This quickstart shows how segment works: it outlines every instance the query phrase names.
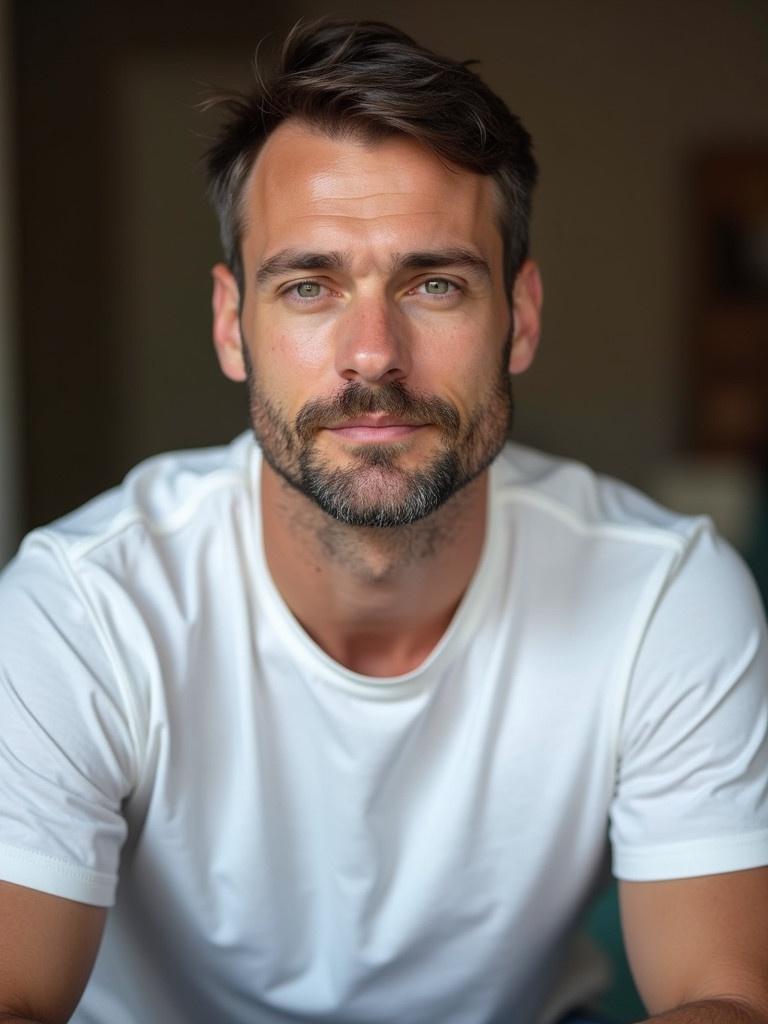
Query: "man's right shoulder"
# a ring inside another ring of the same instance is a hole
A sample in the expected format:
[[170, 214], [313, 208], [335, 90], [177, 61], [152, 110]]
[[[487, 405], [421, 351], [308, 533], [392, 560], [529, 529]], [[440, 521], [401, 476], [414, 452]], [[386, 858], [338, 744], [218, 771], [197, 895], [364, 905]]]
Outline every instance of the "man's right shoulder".
[[255, 443], [245, 434], [227, 447], [158, 455], [137, 466], [120, 485], [63, 518], [28, 535], [16, 556], [0, 574], [0, 700], [25, 711], [20, 720], [46, 723], [44, 731], [53, 735], [75, 717], [75, 731], [90, 721], [88, 707], [99, 707], [98, 722], [112, 722], [109, 735], [122, 737], [114, 746], [125, 753], [115, 774], [117, 793], [125, 779], [133, 779], [142, 759], [151, 707], [161, 706], [164, 686], [191, 685], [190, 658], [196, 639], [222, 636], [221, 620], [230, 606], [241, 608], [252, 579], [251, 535], [256, 528], [252, 483]]
[[226, 446], [162, 453], [148, 458], [137, 465], [119, 485], [97, 496], [75, 510], [27, 535], [9, 569], [13, 570], [31, 560], [40, 565], [40, 552], [46, 551], [74, 567], [90, 556], [114, 546], [125, 548], [126, 544], [142, 548], [148, 541], [169, 538], [202, 520], [216, 520], [216, 498], [237, 502], [248, 501], [252, 485], [255, 445], [251, 434], [245, 433]]

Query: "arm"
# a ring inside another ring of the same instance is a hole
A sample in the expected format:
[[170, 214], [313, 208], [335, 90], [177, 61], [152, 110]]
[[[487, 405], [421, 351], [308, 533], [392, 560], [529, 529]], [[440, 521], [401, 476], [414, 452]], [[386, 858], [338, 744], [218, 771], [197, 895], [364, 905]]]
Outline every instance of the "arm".
[[652, 1020], [672, 1024], [768, 1024], [768, 867], [706, 876], [654, 882], [620, 882], [620, 900], [622, 924], [631, 969], [642, 998], [653, 1015]]
[[38, 1024], [65, 1024], [73, 1013], [86, 984], [97, 953], [106, 915], [105, 909], [53, 896], [24, 887], [0, 881], [0, 1022], [34, 1022]]

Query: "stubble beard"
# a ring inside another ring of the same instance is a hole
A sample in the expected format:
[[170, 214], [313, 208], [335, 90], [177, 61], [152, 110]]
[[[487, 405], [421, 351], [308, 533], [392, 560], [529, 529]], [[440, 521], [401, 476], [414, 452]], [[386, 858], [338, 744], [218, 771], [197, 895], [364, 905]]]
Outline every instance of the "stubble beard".
[[[243, 349], [252, 428], [268, 465], [291, 486], [310, 499], [336, 521], [354, 527], [395, 528], [410, 525], [429, 516], [485, 470], [502, 449], [511, 432], [513, 413], [512, 381], [507, 368], [511, 342], [508, 337], [499, 371], [473, 416], [464, 424], [454, 404], [438, 397], [413, 392], [399, 381], [370, 387], [351, 381], [331, 399], [315, 400], [302, 407], [293, 424], [261, 388], [245, 345]], [[346, 449], [351, 466], [338, 466], [317, 451], [317, 432], [327, 426], [374, 412], [389, 415], [414, 423], [429, 423], [440, 435], [440, 447], [421, 468], [408, 469], [400, 465], [408, 444], [362, 444]]]

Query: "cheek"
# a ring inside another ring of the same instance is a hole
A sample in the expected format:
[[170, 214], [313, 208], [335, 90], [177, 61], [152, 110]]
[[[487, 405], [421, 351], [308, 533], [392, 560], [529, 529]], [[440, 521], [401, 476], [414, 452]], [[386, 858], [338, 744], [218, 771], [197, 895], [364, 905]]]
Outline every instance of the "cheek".
[[260, 317], [255, 320], [250, 337], [250, 347], [255, 368], [259, 368], [281, 387], [281, 381], [294, 380], [310, 376], [316, 380], [332, 361], [327, 333], [321, 326], [304, 322], [282, 323], [271, 318]]
[[248, 337], [254, 376], [260, 388], [282, 412], [282, 416], [291, 421], [307, 403], [318, 398], [326, 398], [338, 388], [338, 380], [334, 377], [332, 351], [326, 336], [318, 326], [303, 322], [289, 324], [261, 316], [253, 321]]
[[463, 324], [442, 325], [441, 329], [422, 334], [417, 341], [421, 357], [415, 359], [415, 370], [424, 379], [430, 378], [436, 383], [441, 381], [446, 390], [459, 396], [481, 395], [486, 391], [489, 378], [497, 379], [504, 357], [506, 333], [502, 325]]
[[332, 361], [332, 349], [327, 336], [320, 326], [301, 323], [279, 333], [277, 341], [277, 350], [288, 365], [296, 368], [302, 372], [319, 373]]
[[509, 376], [507, 368], [503, 342], [497, 341], [493, 349], [487, 348], [479, 355], [473, 355], [459, 366], [458, 361], [451, 364], [451, 377], [446, 381], [443, 395], [457, 407], [465, 425], [485, 415], [502, 415], [502, 407], [507, 401]]

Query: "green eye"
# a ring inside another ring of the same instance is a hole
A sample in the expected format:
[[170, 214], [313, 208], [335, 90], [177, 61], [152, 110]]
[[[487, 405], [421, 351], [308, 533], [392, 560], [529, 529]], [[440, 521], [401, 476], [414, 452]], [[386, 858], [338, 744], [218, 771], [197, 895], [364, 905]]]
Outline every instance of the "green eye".
[[448, 294], [451, 286], [449, 282], [443, 279], [430, 279], [424, 283], [425, 290], [427, 294], [440, 295]]
[[319, 297], [321, 287], [317, 282], [305, 281], [296, 285], [296, 293], [301, 298], [314, 298]]

